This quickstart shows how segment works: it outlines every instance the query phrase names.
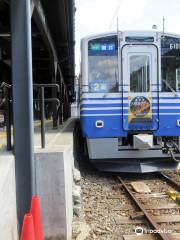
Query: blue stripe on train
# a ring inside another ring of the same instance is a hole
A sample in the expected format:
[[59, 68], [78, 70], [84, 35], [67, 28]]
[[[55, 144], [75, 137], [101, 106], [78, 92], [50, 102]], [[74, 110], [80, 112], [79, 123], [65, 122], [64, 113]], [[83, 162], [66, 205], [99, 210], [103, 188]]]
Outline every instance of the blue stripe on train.
[[[100, 103], [96, 104], [81, 104], [81, 108], [88, 108], [101, 107], [105, 107], [103, 108], [110, 107], [117, 107], [128, 106], [128, 103], [122, 103], [124, 104], [118, 103], [113, 103], [113, 104], [111, 103], [107, 104], [109, 103], [104, 104]], [[169, 107], [174, 106], [180, 106], [180, 103], [158, 103], [160, 104], [156, 103], [153, 103], [153, 106], [159, 106], [157, 105], [161, 106], [165, 106]]]
[[[118, 116], [81, 116], [81, 120], [82, 128], [84, 136], [88, 137], [89, 138], [95, 138], [118, 137], [127, 136], [128, 132], [123, 129], [122, 122], [123, 118]], [[158, 130], [153, 132], [154, 137], [155, 136], [180, 136], [180, 131], [178, 126], [177, 125], [177, 120], [179, 119], [178, 115], [171, 115], [173, 116], [167, 115], [160, 115], [160, 125]], [[104, 128], [99, 129], [95, 127], [95, 121], [100, 120], [104, 121]]]
[[83, 114], [114, 114], [112, 113], [116, 114], [114, 113], [120, 113], [123, 111], [121, 110], [108, 110], [104, 109], [106, 110], [81, 110], [80, 113]]
[[[120, 100], [123, 98], [81, 98], [81, 101], [86, 100]], [[125, 98], [123, 99], [127, 99], [129, 98]]]
[[[117, 110], [115, 109], [109, 110], [103, 109], [105, 110], [81, 110], [80, 113], [83, 114], [115, 114], [120, 113], [118, 114], [122, 113], [122, 110], [122, 109]], [[161, 109], [160, 108], [159, 113], [180, 113], [180, 109]], [[123, 113], [128, 113], [128, 111], [126, 108], [124, 111], [123, 109]], [[155, 109], [152, 111], [157, 113], [158, 111], [159, 110]]]
[[[124, 98], [120, 97], [108, 98], [104, 98], [98, 97], [100, 98], [87, 97], [89, 98], [81, 98], [81, 101], [86, 100], [122, 100], [122, 99], [126, 100], [129, 98], [127, 97], [122, 97]], [[174, 100], [180, 99], [180, 97], [153, 97], [153, 99], [163, 99], [161, 100], [165, 99]]]
[[157, 105], [164, 106], [180, 106], [180, 102], [178, 103], [162, 103], [160, 102], [159, 104], [155, 103], [153, 103], [153, 106], [159, 106]]
[[[122, 107], [122, 104], [117, 103], [118, 104], [81, 104], [81, 108], [87, 108], [102, 107]], [[128, 103], [124, 104], [123, 105], [129, 106], [128, 105]]]

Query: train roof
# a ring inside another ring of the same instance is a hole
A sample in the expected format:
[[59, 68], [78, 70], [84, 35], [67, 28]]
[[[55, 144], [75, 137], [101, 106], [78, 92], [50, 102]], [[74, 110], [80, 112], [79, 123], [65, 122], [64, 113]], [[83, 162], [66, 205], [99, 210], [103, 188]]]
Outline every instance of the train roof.
[[[149, 35], [153, 36], [159, 34], [157, 35], [162, 35], [164, 34], [166, 36], [170, 36], [180, 38], [180, 34], [173, 33], [167, 32], [163, 33], [162, 31], [148, 30], [128, 30], [120, 31], [119, 29], [118, 33], [125, 33], [123, 34], [131, 36], [134, 35], [139, 36], [137, 35], [145, 36]], [[115, 31], [113, 32], [107, 32], [96, 34], [86, 36], [81, 39], [81, 41], [85, 41], [87, 40], [94, 39], [102, 37], [109, 36], [117, 35], [117, 30], [115, 33]]]

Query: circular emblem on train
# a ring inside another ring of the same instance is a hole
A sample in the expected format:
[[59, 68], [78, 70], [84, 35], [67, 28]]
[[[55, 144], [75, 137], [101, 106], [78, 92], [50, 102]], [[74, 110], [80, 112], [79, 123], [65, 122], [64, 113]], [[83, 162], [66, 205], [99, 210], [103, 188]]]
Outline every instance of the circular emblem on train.
[[134, 97], [130, 103], [130, 110], [134, 115], [138, 117], [142, 117], [146, 115], [150, 110], [150, 103], [148, 99], [143, 96], [136, 96], [135, 99]]

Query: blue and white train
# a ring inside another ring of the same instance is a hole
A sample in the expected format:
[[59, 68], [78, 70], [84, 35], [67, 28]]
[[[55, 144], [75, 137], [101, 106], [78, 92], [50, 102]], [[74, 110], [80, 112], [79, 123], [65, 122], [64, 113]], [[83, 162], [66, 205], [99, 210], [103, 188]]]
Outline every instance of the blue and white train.
[[165, 169], [178, 169], [180, 160], [180, 36], [173, 34], [167, 34], [155, 31], [121, 31], [117, 33], [110, 33], [92, 36], [82, 39], [81, 44], [81, 51], [82, 55], [81, 59], [80, 100], [80, 121], [82, 134], [86, 142], [89, 158], [97, 168], [104, 171], [121, 172], [148, 172], [159, 171]]

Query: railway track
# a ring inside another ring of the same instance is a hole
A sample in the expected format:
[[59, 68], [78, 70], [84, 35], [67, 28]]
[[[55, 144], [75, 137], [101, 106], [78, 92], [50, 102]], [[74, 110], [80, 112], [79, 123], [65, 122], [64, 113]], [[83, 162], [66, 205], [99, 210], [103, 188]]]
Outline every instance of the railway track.
[[[161, 239], [176, 240], [180, 240], [180, 204], [171, 199], [167, 194], [167, 191], [175, 191], [180, 192], [180, 171], [168, 171], [164, 173], [131, 174], [113, 174], [100, 172], [93, 168], [89, 162], [79, 161], [79, 168], [82, 176], [80, 182], [82, 193], [82, 205], [79, 217], [75, 214], [73, 224], [73, 239], [77, 240], [79, 235], [83, 234], [84, 230], [87, 234], [86, 226], [89, 230], [85, 240], [157, 240]], [[151, 192], [148, 193], [136, 192], [130, 184], [134, 182], [141, 182], [145, 184], [150, 188]], [[139, 202], [146, 214], [151, 219], [151, 223], [147, 218], [139, 206]], [[137, 202], [136, 204], [133, 198], [130, 197], [129, 192], [135, 197]], [[129, 189], [128, 193], [124, 185]], [[176, 178], [176, 182], [172, 180]], [[157, 231], [162, 230], [161, 233]], [[81, 223], [83, 227], [81, 228]]]
[[[137, 227], [135, 231], [137, 235], [124, 235], [124, 240], [152, 240], [156, 239], [167, 240], [179, 240], [180, 238], [180, 233], [171, 233], [171, 231], [161, 227], [160, 224], [166, 222], [164, 223], [169, 223], [174, 224], [179, 222], [180, 220], [180, 219], [176, 216], [180, 214], [174, 215], [174, 219], [171, 217], [164, 216], [156, 217], [149, 211], [150, 209], [149, 204], [148, 206], [147, 194], [137, 193], [133, 191], [131, 186], [128, 181], [123, 179], [122, 177], [118, 176], [117, 178], [121, 185], [124, 189], [137, 208], [138, 209], [137, 214], [134, 214], [134, 219], [141, 217], [145, 220], [146, 224], [147, 222], [150, 227], [150, 230], [145, 232], [148, 233], [154, 233], [152, 234], [144, 234], [144, 231], [142, 227]], [[168, 176], [160, 172], [155, 174], [155, 177], [164, 182], [169, 186], [175, 190], [179, 192], [180, 192], [180, 185], [171, 178]], [[178, 203], [174, 203], [174, 204], [173, 208], [179, 211], [177, 211], [179, 214], [180, 205], [179, 207]], [[155, 205], [151, 207], [151, 211], [159, 208]], [[167, 204], [167, 208], [163, 208], [166, 210], [169, 210]], [[142, 201], [145, 197], [145, 202], [144, 200], [142, 204]]]

